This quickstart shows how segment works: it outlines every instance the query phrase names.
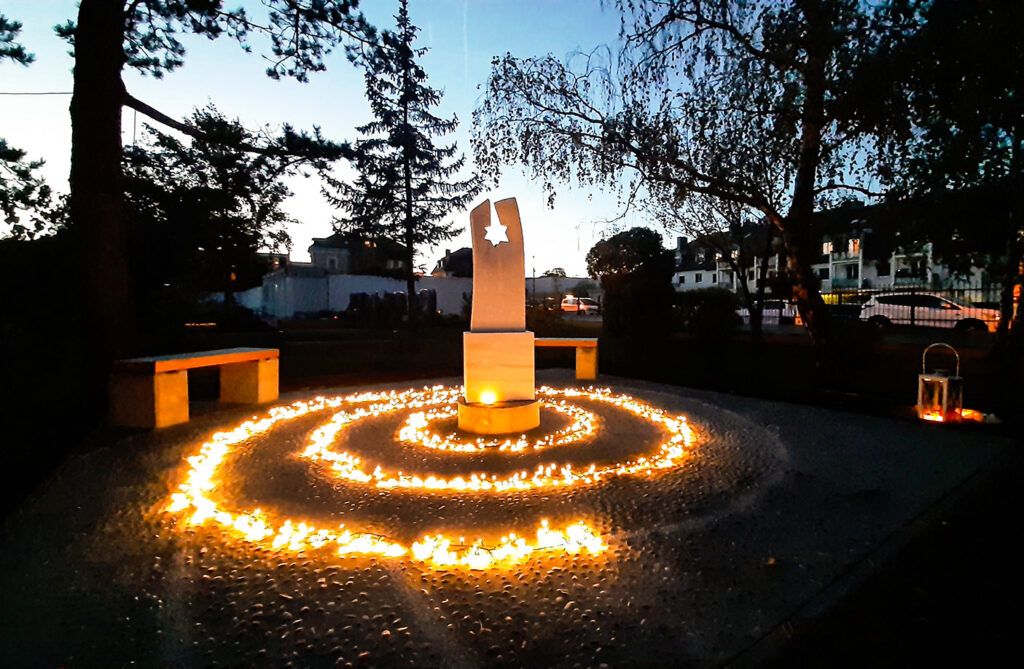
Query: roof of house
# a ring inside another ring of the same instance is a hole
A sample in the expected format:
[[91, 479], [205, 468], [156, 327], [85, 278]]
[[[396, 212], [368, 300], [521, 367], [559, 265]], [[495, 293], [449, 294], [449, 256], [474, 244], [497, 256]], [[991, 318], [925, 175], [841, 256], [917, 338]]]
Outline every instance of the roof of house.
[[339, 232], [324, 238], [314, 238], [309, 250], [312, 254], [314, 249], [318, 250], [329, 249], [353, 249], [365, 246], [367, 241], [377, 244], [375, 248], [380, 248], [390, 253], [404, 253], [407, 248], [403, 245], [387, 238], [369, 239], [354, 233]]
[[[676, 250], [677, 256], [676, 271], [707, 270], [715, 269], [719, 254], [738, 250], [741, 244], [747, 255], [747, 267], [751, 264], [754, 258], [763, 255], [767, 242], [768, 222], [744, 222], [738, 239], [735, 232], [725, 230], [702, 235], [688, 242], [682, 237]], [[773, 248], [778, 251], [780, 240], [776, 237], [773, 243]], [[699, 250], [705, 250], [703, 261], [699, 260]]]
[[436, 275], [443, 273], [451, 276], [462, 277], [473, 277], [473, 260], [472, 249], [468, 247], [464, 247], [452, 252], [447, 253], [444, 257], [438, 260], [431, 274]]

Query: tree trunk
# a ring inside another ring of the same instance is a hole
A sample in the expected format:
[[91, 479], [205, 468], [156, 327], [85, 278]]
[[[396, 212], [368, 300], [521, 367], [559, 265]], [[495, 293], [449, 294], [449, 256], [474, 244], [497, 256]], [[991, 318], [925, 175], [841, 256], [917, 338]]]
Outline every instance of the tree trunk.
[[1019, 126], [1015, 124], [1011, 132], [1010, 159], [1010, 176], [1007, 191], [1010, 210], [1007, 215], [1006, 236], [1006, 247], [1007, 265], [1005, 275], [1003, 279], [1000, 303], [1000, 320], [997, 330], [998, 343], [1002, 347], [1006, 347], [1009, 341], [1010, 331], [1016, 328], [1017, 323], [1012, 322], [1016, 315], [1016, 322], [1020, 322], [1019, 306], [1015, 316], [1013, 306], [1014, 290], [1021, 280], [1021, 234], [1017, 216], [1020, 210], [1019, 206], [1021, 187], [1024, 187], [1024, 180], [1020, 176], [1019, 135]]
[[816, 240], [813, 231], [814, 195], [817, 169], [820, 163], [821, 139], [825, 117], [824, 110], [826, 83], [825, 74], [828, 26], [822, 7], [813, 2], [804, 3], [808, 29], [806, 62], [803, 70], [805, 94], [800, 123], [800, 148], [790, 211], [780, 226], [786, 251], [788, 275], [792, 282], [793, 296], [814, 343], [826, 347], [831, 340], [829, 322], [817, 279], [810, 268], [817, 256]]
[[84, 338], [88, 358], [94, 361], [92, 384], [104, 380], [111, 360], [134, 353], [138, 343], [127, 253], [126, 232], [123, 204], [121, 118], [124, 17], [120, 3], [109, 0], [81, 0], [75, 42], [74, 90], [70, 105], [72, 140], [70, 180], [71, 231], [75, 238], [80, 256], [81, 288], [88, 332]]
[[[734, 272], [740, 279], [738, 286], [747, 308], [753, 347], [756, 353], [760, 353], [762, 341], [762, 302], [754, 300], [750, 290], [746, 273], [746, 254], [743, 249], [743, 239], [741, 234], [738, 238], [740, 248], [736, 263], [729, 263]], [[752, 260], [751, 267], [754, 264]]]
[[[760, 266], [755, 269], [756, 293], [756, 301], [758, 305], [757, 314], [757, 332], [756, 347], [759, 352], [762, 341], [764, 310], [764, 300], [767, 281], [767, 269], [770, 258], [771, 240], [771, 229], [770, 227], [768, 232], [769, 238], [765, 251], [761, 259]], [[781, 310], [780, 312], [780, 324], [781, 322]]]
[[[1013, 319], [1014, 290], [1020, 280], [1020, 268], [1021, 260], [1020, 243], [1017, 238], [1018, 234], [1011, 224], [1009, 238], [1006, 244], [1007, 267], [1003, 278], [1000, 296], [1000, 320], [998, 324], [997, 333], [1001, 345], [1005, 343], [1014, 324]], [[1010, 218], [1012, 223], [1012, 212]]]
[[[407, 291], [407, 311], [408, 315], [407, 324], [410, 331], [415, 330], [416, 303], [414, 265], [413, 233], [414, 229], [413, 212], [412, 170], [415, 146], [411, 145], [413, 133], [409, 131], [409, 100], [411, 96], [403, 95], [403, 121], [406, 131], [405, 144], [403, 150], [404, 189], [405, 219], [405, 244], [407, 248], [407, 271], [406, 275]], [[403, 72], [403, 90], [406, 91], [411, 85], [409, 74], [410, 63], [406, 62]], [[412, 37], [406, 32], [405, 39], [408, 47]]]
[[407, 262], [408, 266], [406, 276], [408, 322], [409, 330], [414, 330], [416, 326], [416, 318], [418, 306], [413, 265], [415, 253], [412, 242], [412, 228], [407, 225], [405, 239], [407, 250]]
[[[1014, 293], [1017, 288], [1024, 285], [1024, 258], [1022, 254], [1022, 243], [1016, 216], [1020, 210], [1019, 201], [1020, 190], [1016, 183], [1011, 182], [1011, 202], [1007, 225], [1007, 241], [1006, 245], [1007, 267], [1003, 279], [1000, 303], [1000, 320], [997, 330], [996, 344], [993, 357], [1000, 371], [999, 379], [1000, 389], [999, 397], [1003, 398], [1000, 413], [1007, 417], [1017, 418], [1022, 399], [1021, 380], [1024, 351], [1024, 333], [1021, 328], [1024, 321], [1020, 304], [1014, 305]], [[1012, 166], [1016, 167], [1016, 161], [1011, 161]]]

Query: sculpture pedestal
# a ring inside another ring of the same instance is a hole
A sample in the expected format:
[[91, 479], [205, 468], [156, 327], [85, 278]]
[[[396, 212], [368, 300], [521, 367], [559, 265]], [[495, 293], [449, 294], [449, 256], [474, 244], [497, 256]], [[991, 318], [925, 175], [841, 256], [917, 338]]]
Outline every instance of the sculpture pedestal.
[[458, 406], [458, 424], [460, 429], [479, 434], [497, 434], [516, 433], [521, 434], [538, 426], [540, 422], [539, 400], [526, 400], [499, 402], [487, 405], [467, 403], [464, 398], [460, 398]]
[[458, 424], [460, 429], [483, 434], [521, 433], [539, 426], [539, 407], [535, 400], [534, 355], [534, 333], [527, 331], [515, 332], [464, 332], [464, 396], [460, 402]]

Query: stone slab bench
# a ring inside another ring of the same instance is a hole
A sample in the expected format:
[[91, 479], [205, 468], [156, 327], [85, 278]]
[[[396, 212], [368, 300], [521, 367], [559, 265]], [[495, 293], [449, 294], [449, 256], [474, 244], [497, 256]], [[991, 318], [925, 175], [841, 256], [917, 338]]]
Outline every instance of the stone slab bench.
[[218, 366], [220, 376], [220, 401], [231, 403], [265, 403], [278, 399], [279, 350], [262, 348], [231, 348], [208, 351], [136, 358], [116, 361], [113, 366], [110, 386], [111, 416], [113, 424], [130, 427], [158, 428], [189, 421], [187, 370], [191, 369]]
[[596, 379], [598, 363], [598, 338], [535, 338], [535, 347], [562, 347], [575, 348], [576, 356], [576, 361], [575, 371], [577, 380], [591, 380]]

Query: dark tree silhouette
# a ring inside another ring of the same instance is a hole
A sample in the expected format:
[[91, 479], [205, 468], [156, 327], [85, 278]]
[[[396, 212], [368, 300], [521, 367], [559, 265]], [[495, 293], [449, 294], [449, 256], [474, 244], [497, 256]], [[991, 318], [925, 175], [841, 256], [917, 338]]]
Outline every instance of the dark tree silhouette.
[[[884, 134], [887, 176], [898, 191], [924, 203], [933, 203], [932, 224], [914, 232], [932, 242], [935, 253], [951, 266], [970, 266], [970, 254], [985, 252], [989, 255], [988, 269], [1003, 283], [1001, 334], [1012, 325], [1013, 288], [1022, 280], [1019, 267], [1024, 250], [1024, 220], [1021, 216], [1021, 194], [1024, 189], [1024, 101], [1020, 92], [1024, 75], [1024, 52], [1019, 41], [1024, 15], [1023, 3], [984, 0], [973, 2], [937, 2], [925, 4], [920, 14], [921, 29], [886, 43], [857, 70], [858, 96], [869, 102], [863, 118]], [[949, 204], [959, 200], [975, 210], [964, 215]], [[989, 199], [994, 206], [978, 208], [977, 199]], [[1003, 210], [996, 215], [987, 210]]]
[[193, 138], [186, 143], [147, 125], [143, 143], [125, 149], [125, 165], [132, 272], [143, 323], [159, 324], [161, 296], [187, 301], [201, 292], [224, 291], [228, 302], [237, 284], [247, 287], [257, 282], [264, 264], [256, 254], [261, 247], [277, 251], [290, 247], [290, 239], [284, 225], [296, 222], [281, 208], [290, 193], [281, 178], [296, 171], [300, 158], [270, 153], [248, 153], [229, 148], [233, 144], [266, 145], [267, 134], [253, 133], [210, 106], [194, 113], [189, 122], [205, 135], [225, 140], [215, 141]]
[[605, 297], [603, 323], [605, 332], [612, 336], [629, 336], [643, 338], [657, 338], [667, 335], [669, 330], [673, 292], [671, 281], [674, 265], [672, 253], [663, 248], [661, 236], [652, 230], [638, 227], [621, 232], [594, 245], [585, 256], [589, 275], [600, 280]]
[[365, 137], [356, 144], [359, 155], [354, 164], [359, 176], [350, 184], [331, 179], [325, 193], [330, 201], [345, 213], [334, 222], [340, 232], [354, 232], [371, 239], [384, 238], [403, 244], [407, 250], [406, 273], [408, 315], [411, 324], [415, 313], [415, 250], [417, 246], [436, 244], [455, 236], [454, 223], [442, 220], [451, 212], [466, 207], [480, 190], [479, 180], [474, 176], [464, 181], [456, 178], [465, 161], [455, 145], [437, 146], [437, 139], [454, 132], [459, 122], [455, 116], [447, 119], [436, 116], [432, 110], [441, 102], [442, 92], [427, 85], [427, 74], [417, 62], [428, 50], [413, 47], [418, 28], [410, 22], [407, 0], [401, 0], [395, 31], [384, 34], [379, 44], [366, 53], [366, 92], [375, 120], [357, 129]]
[[[109, 360], [125, 355], [137, 347], [134, 306], [130, 295], [130, 275], [125, 253], [127, 237], [123, 203], [121, 112], [126, 105], [158, 122], [195, 137], [205, 137], [199, 128], [172, 118], [129, 94], [121, 76], [126, 67], [158, 78], [183, 64], [186, 52], [177, 35], [189, 32], [213, 39], [226, 34], [239, 41], [247, 51], [246, 36], [256, 33], [269, 37], [273, 58], [267, 72], [273, 76], [290, 76], [301, 80], [325, 67], [324, 58], [341, 43], [354, 58], [358, 47], [376, 35], [356, 11], [357, 0], [265, 0], [266, 20], [262, 25], [251, 19], [243, 9], [225, 10], [221, 0], [80, 0], [77, 20], [56, 28], [74, 47], [74, 88], [71, 102], [72, 140], [70, 184], [70, 227], [80, 253], [84, 304], [89, 323], [85, 341], [97, 366], [92, 375], [100, 382]], [[326, 160], [352, 156], [351, 147], [324, 141], [318, 132], [300, 133], [287, 126], [271, 146], [236, 145], [239, 149], [303, 154], [311, 160]]]
[[[4, 138], [0, 138], [0, 211], [12, 237], [19, 238], [31, 238], [46, 227], [49, 221], [47, 215], [50, 205], [51, 191], [37, 172], [44, 162], [28, 160], [26, 152], [8, 144]], [[0, 14], [0, 62], [9, 61], [25, 66], [34, 61], [34, 55], [26, 51], [23, 45], [16, 41], [22, 26], [19, 22], [11, 20]]]
[[[724, 261], [737, 279], [740, 302], [748, 308], [751, 336], [757, 347], [761, 345], [764, 296], [769, 283], [766, 279], [771, 256], [778, 253], [775, 244], [778, 229], [771, 225], [758, 225], [752, 222], [756, 213], [744, 205], [704, 194], [693, 194], [680, 203], [654, 201], [647, 208], [651, 216], [670, 231], [680, 231], [694, 237], [695, 241], [713, 250], [719, 260]], [[755, 290], [751, 291], [747, 275], [748, 270], [754, 267], [756, 259], [760, 262], [754, 273], [758, 277]]]
[[546, 58], [519, 59], [510, 55], [495, 60], [485, 97], [475, 116], [474, 152], [480, 169], [497, 172], [502, 165], [522, 163], [554, 193], [553, 182], [575, 181], [603, 185], [618, 184], [625, 174], [634, 178], [625, 193], [627, 204], [642, 196], [674, 206], [698, 194], [729, 201], [756, 211], [779, 230], [784, 242], [793, 294], [813, 336], [822, 343], [830, 339], [826, 313], [811, 266], [819, 252], [812, 216], [830, 193], [846, 188], [861, 192], [869, 162], [856, 159], [872, 140], [853, 121], [858, 102], [850, 94], [849, 73], [863, 56], [894, 33], [914, 27], [892, 5], [877, 6], [849, 0], [802, 0], [780, 3], [722, 0], [665, 2], [624, 0], [616, 3], [622, 13], [624, 50], [617, 57], [594, 53], [579, 67]]

